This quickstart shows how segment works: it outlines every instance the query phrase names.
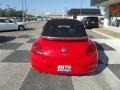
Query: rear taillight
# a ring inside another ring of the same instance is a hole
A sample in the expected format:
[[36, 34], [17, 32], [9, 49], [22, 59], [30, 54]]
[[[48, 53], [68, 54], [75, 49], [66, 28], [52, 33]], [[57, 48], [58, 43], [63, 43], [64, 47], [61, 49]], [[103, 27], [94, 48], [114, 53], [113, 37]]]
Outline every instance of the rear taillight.
[[95, 53], [96, 51], [96, 46], [94, 44], [90, 44], [87, 50], [87, 55], [90, 55]]
[[39, 43], [34, 43], [32, 47], [32, 52], [38, 54], [43, 54], [43, 52], [41, 47]]

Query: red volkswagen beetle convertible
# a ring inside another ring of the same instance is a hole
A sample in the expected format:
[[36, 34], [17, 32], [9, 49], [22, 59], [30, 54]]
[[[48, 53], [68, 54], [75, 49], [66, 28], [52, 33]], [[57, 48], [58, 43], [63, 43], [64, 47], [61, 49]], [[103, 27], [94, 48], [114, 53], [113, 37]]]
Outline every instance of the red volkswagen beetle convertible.
[[36, 70], [40, 71], [41, 72], [51, 73], [58, 74], [72, 74], [70, 75], [77, 74], [83, 74], [92, 72], [96, 69], [98, 61], [97, 49], [95, 43], [88, 39], [87, 35], [83, 26], [80, 22], [76, 20], [64, 19], [54, 19], [56, 20], [51, 20], [46, 23], [40, 36], [34, 43], [31, 50], [31, 55], [30, 53], [32, 67]]

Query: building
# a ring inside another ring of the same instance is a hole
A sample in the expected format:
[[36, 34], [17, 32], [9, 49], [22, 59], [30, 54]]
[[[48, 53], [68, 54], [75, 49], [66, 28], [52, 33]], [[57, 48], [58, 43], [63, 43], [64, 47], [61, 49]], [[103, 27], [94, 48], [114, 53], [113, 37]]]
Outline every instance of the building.
[[105, 16], [104, 21], [104, 26], [107, 27], [109, 26], [120, 27], [120, 0], [91, 0], [91, 5], [93, 6], [104, 7]]
[[95, 17], [100, 16], [101, 12], [100, 13], [100, 9], [92, 8], [85, 8], [81, 9], [71, 9], [67, 12], [69, 20], [70, 19], [75, 19], [80, 20], [84, 17], [86, 16], [90, 16]]
[[47, 15], [48, 19], [63, 19], [67, 17], [63, 15], [48, 15], [48, 17]]

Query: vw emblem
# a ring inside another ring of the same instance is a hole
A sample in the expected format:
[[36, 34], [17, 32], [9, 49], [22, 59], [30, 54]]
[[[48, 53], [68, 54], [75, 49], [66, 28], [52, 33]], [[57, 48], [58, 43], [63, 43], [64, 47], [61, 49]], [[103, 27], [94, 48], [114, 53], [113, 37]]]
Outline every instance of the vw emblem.
[[63, 48], [60, 50], [64, 53], [67, 53], [68, 52], [68, 48]]

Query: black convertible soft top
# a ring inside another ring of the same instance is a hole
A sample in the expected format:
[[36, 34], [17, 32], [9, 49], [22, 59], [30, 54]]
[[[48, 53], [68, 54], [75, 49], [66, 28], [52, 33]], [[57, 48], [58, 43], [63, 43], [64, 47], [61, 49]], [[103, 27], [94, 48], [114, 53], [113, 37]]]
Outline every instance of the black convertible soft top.
[[42, 36], [57, 37], [83, 37], [87, 36], [87, 35], [83, 26], [81, 22], [77, 20], [67, 19], [55, 19], [53, 20], [49, 20], [45, 25], [43, 29]]

